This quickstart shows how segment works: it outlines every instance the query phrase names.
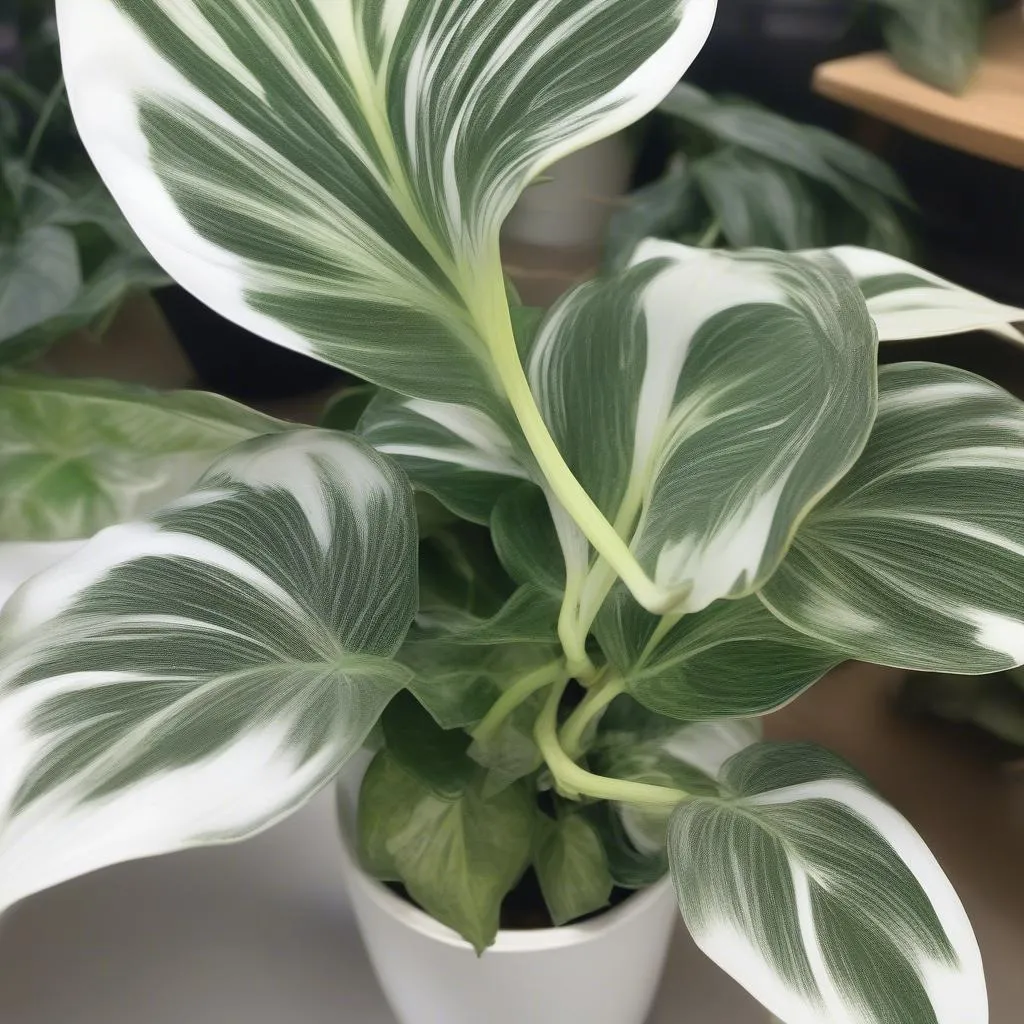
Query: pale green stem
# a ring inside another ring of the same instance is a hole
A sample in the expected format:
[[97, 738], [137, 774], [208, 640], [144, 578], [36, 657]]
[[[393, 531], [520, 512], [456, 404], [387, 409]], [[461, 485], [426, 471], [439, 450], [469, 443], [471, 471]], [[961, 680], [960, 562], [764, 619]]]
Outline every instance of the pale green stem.
[[564, 723], [559, 736], [560, 743], [567, 756], [575, 761], [583, 754], [583, 739], [592, 722], [604, 712], [614, 699], [625, 692], [625, 681], [616, 674], [609, 674], [604, 680], [592, 689]]
[[528, 444], [550, 488], [594, 548], [606, 561], [645, 608], [660, 610], [665, 598], [636, 561], [626, 544], [574, 476], [550, 434], [533, 395], [518, 353], [501, 274], [492, 274], [501, 290], [499, 295], [492, 296], [485, 309], [474, 312], [478, 326], [488, 339], [497, 372]]
[[528, 674], [518, 681], [501, 695], [472, 733], [474, 740], [481, 743], [487, 742], [495, 736], [507, 718], [534, 693], [559, 680], [567, 678], [562, 662], [558, 661], [549, 663]]
[[644, 783], [631, 782], [597, 775], [582, 769], [568, 756], [559, 743], [557, 718], [559, 705], [566, 686], [564, 681], [553, 687], [535, 726], [534, 736], [560, 792], [572, 799], [585, 797], [625, 803], [673, 808], [689, 796], [685, 791]]

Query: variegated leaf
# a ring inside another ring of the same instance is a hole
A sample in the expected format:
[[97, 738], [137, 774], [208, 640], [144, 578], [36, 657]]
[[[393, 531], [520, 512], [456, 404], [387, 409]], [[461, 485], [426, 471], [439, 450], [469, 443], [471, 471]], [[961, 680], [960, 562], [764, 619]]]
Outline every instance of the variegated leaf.
[[669, 826], [669, 860], [683, 917], [698, 946], [786, 1024], [987, 1024], [988, 1006], [981, 956], [966, 912], [934, 856], [907, 821], [875, 795], [859, 775], [827, 751], [804, 745], [758, 744], [738, 754], [724, 766], [721, 796], [701, 796], [683, 803]]
[[855, 282], [835, 259], [758, 251], [736, 254], [705, 252], [668, 243], [646, 242], [631, 269], [619, 277], [585, 284], [568, 295], [548, 316], [529, 355], [529, 378], [549, 427], [568, 464], [606, 517], [631, 543], [636, 559], [656, 583], [660, 607], [693, 613], [722, 597], [738, 597], [756, 590], [781, 561], [800, 519], [854, 463], [868, 436], [876, 405], [875, 334]]
[[850, 246], [843, 246], [827, 250], [847, 267], [857, 280], [861, 288], [882, 342], [910, 340], [985, 330], [1024, 345], [1024, 334], [1012, 326], [1015, 322], [1024, 322], [1024, 309], [1003, 305], [956, 285], [899, 258], [873, 250]]
[[0, 540], [51, 541], [89, 537], [106, 526], [140, 517], [186, 492], [219, 453], [247, 439], [288, 429], [290, 425], [213, 394], [186, 391], [163, 394], [140, 387], [111, 382], [0, 374]]
[[389, 392], [381, 392], [372, 400], [360, 419], [358, 433], [369, 443], [398, 462], [406, 471], [416, 488], [432, 495], [455, 514], [474, 522], [487, 523], [499, 497], [518, 483], [532, 478], [532, 460], [517, 447], [507, 429], [485, 412], [463, 404], [435, 402], [417, 398], [408, 398]]
[[643, 610], [618, 586], [599, 614], [594, 630], [604, 653], [625, 681], [627, 691], [649, 709], [679, 720], [697, 721], [758, 715], [779, 708], [799, 695], [847, 656], [835, 646], [802, 633], [769, 613], [755, 595], [733, 601], [720, 601], [663, 629], [661, 621]]
[[398, 469], [356, 439], [325, 431], [297, 431], [247, 442], [221, 457], [189, 495], [145, 521], [106, 529], [70, 559], [30, 581], [6, 604], [0, 621], [0, 746], [0, 905], [107, 864], [196, 845], [242, 839], [288, 814], [326, 783], [361, 744], [390, 698], [409, 680], [409, 671], [392, 661], [413, 616], [416, 598], [416, 532], [411, 490]]
[[85, 144], [112, 192], [146, 246], [179, 282], [225, 316], [280, 344], [314, 355], [404, 394], [489, 408], [503, 405], [501, 376], [516, 376], [498, 249], [498, 227], [526, 184], [558, 157], [634, 122], [656, 104], [685, 70], [709, 32], [716, 0], [386, 0], [59, 0], [58, 16], [69, 97]]
[[855, 467], [802, 524], [787, 558], [759, 595], [770, 610], [789, 624], [856, 657], [881, 664], [963, 673], [996, 671], [1024, 663], [1024, 502], [1024, 404], [989, 382], [957, 368], [925, 363], [902, 363], [881, 369], [878, 417], [868, 445]]

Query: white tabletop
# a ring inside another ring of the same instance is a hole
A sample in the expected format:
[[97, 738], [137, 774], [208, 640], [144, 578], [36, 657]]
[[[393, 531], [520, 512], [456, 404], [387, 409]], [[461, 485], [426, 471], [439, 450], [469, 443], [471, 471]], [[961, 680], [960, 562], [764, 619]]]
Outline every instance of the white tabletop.
[[[111, 868], [34, 897], [16, 909], [0, 931], [0, 1023], [15, 1024], [394, 1024], [361, 946], [337, 866], [332, 804], [324, 794], [298, 815], [259, 838], [237, 846], [192, 851]], [[680, 934], [675, 944], [651, 1024], [763, 1024], [764, 1014]]]

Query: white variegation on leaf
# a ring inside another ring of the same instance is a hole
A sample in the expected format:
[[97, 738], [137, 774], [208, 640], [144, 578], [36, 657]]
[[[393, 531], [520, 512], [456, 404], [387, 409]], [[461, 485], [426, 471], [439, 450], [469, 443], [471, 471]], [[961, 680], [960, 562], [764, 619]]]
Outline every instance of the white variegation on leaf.
[[296, 431], [243, 443], [220, 458], [190, 494], [145, 521], [104, 530], [71, 558], [31, 580], [9, 600], [0, 619], [0, 745], [0, 907], [72, 876], [127, 859], [247, 837], [288, 814], [324, 785], [360, 746], [386, 704], [410, 677], [393, 659], [412, 618], [416, 600], [416, 528], [411, 489], [397, 467], [354, 438], [326, 431]]
[[55, 541], [89, 537], [104, 527], [143, 516], [186, 492], [219, 453], [247, 439], [288, 429], [290, 425], [213, 394], [191, 391], [164, 393], [114, 382], [0, 374], [0, 541]]
[[147, 247], [171, 275], [215, 310], [275, 342], [303, 351], [405, 394], [490, 406], [501, 388], [489, 347], [510, 340], [497, 244], [500, 224], [526, 185], [554, 160], [635, 121], [659, 102], [701, 48], [714, 18], [715, 0], [507, 0], [496, 4], [472, 0], [221, 0], [59, 0], [58, 16], [69, 97], [85, 144], [114, 196]]
[[894, 256], [864, 248], [845, 246], [826, 250], [845, 265], [858, 281], [882, 342], [904, 341], [984, 330], [1024, 345], [1024, 334], [1012, 325], [1016, 322], [1024, 322], [1024, 309], [995, 302]]
[[791, 626], [863, 660], [900, 667], [963, 673], [992, 672], [1024, 664], [1024, 502], [1024, 404], [988, 381], [953, 367], [924, 363], [904, 363], [881, 368], [878, 416], [868, 445], [855, 467], [802, 524], [787, 558], [759, 595], [769, 609]]
[[383, 391], [372, 400], [359, 421], [358, 432], [367, 442], [399, 463], [417, 488], [434, 496], [452, 512], [471, 521], [487, 523], [498, 500], [505, 491], [538, 475], [528, 454], [516, 446], [508, 432], [488, 414], [471, 406], [406, 397]]
[[733, 757], [723, 768], [721, 796], [698, 796], [679, 807], [669, 828], [669, 860], [683, 917], [698, 946], [786, 1024], [987, 1024], [988, 1006], [981, 956], [967, 915], [939, 864], [909, 823], [871, 791], [860, 776], [831, 753], [806, 745], [758, 744]]
[[[629, 272], [582, 286], [563, 299], [544, 322], [528, 357], [529, 378], [548, 425], [570, 468], [631, 549], [658, 589], [653, 611], [697, 612], [721, 597], [740, 597], [756, 590], [779, 564], [800, 520], [853, 464], [867, 439], [876, 408], [875, 334], [855, 282], [836, 259], [759, 251], [729, 255], [650, 241], [641, 246]], [[597, 568], [580, 597], [580, 621], [591, 622], [612, 580]]]

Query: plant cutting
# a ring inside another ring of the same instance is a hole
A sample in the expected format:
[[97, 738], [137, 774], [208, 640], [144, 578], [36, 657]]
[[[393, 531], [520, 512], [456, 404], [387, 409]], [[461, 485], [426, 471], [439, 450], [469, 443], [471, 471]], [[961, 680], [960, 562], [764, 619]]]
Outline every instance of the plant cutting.
[[864, 246], [907, 258], [912, 248], [901, 219], [912, 203], [897, 175], [883, 160], [847, 139], [815, 126], [801, 124], [740, 97], [714, 97], [687, 82], [678, 83], [657, 109], [657, 127], [666, 133], [673, 151], [662, 178], [635, 191], [610, 222], [605, 263], [615, 271], [627, 265], [637, 245], [652, 236], [707, 248], [756, 246], [792, 250], [849, 244]]
[[[580, 286], [544, 315], [518, 305], [501, 274], [498, 229], [519, 193], [554, 160], [641, 117], [662, 100], [704, 42], [715, 12], [710, 0], [423, 0], [61, 0], [58, 10], [68, 91], [85, 146], [139, 237], [170, 274], [213, 308], [270, 339], [354, 372], [376, 387], [353, 431], [242, 424], [253, 435], [233, 446], [205, 443], [206, 471], [174, 501], [97, 533], [74, 556], [27, 582], [4, 606], [2, 621], [0, 900], [6, 905], [63, 880], [122, 860], [248, 837], [296, 810], [367, 746], [374, 754], [360, 785], [357, 841], [364, 871], [391, 882], [487, 958], [505, 900], [531, 866], [554, 924], [602, 910], [616, 885], [641, 889], [669, 871], [685, 922], [703, 950], [784, 1021], [977, 1024], [988, 1016], [981, 958], [960, 900], [921, 838], [851, 767], [821, 748], [761, 742], [753, 719], [787, 702], [847, 658], [955, 673], [994, 672], [1024, 663], [1021, 581], [1024, 406], [993, 384], [953, 368], [917, 362], [878, 369], [877, 343], [985, 327], [1011, 337], [1021, 313], [965, 291], [891, 256], [860, 249], [718, 252], [651, 240], [623, 271]], [[368, 396], [364, 391], [333, 408], [341, 427]], [[414, 491], [435, 501], [431, 518], [417, 516]], [[167, 412], [190, 417], [173, 395]]]

